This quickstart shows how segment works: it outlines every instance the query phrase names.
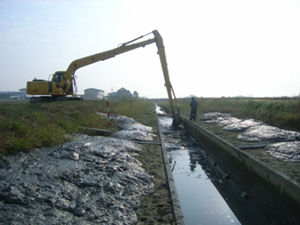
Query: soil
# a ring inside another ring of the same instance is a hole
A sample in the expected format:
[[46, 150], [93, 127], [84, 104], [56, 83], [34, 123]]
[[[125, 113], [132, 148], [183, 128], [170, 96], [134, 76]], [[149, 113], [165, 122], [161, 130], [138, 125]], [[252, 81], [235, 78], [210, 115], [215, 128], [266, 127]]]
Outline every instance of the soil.
[[[169, 188], [167, 181], [163, 158], [162, 154], [162, 150], [160, 145], [144, 144], [144, 152], [135, 157], [144, 165], [142, 166], [149, 174], [154, 176], [154, 184], [155, 188], [154, 192], [150, 195], [144, 196], [141, 201], [141, 205], [137, 211], [138, 220], [138, 224], [176, 224], [173, 213], [172, 203], [170, 195]], [[151, 124], [146, 125], [153, 127], [153, 133], [155, 134], [154, 141], [159, 141], [159, 136], [157, 126], [157, 121], [152, 121]]]
[[154, 183], [155, 189], [153, 195], [144, 196], [142, 199], [141, 204], [137, 212], [138, 220], [138, 224], [175, 224], [174, 216], [173, 214], [172, 203], [169, 192], [169, 187], [167, 181], [163, 160], [161, 152], [161, 147], [158, 145], [148, 145], [144, 147], [146, 148], [145, 152], [137, 157], [143, 164], [143, 166], [149, 174], [154, 176]]

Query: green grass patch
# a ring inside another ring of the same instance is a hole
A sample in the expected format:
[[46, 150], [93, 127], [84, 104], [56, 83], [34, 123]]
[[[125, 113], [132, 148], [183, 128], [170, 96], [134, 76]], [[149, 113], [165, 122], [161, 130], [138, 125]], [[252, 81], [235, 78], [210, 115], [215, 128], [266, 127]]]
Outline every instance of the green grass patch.
[[[30, 104], [27, 102], [0, 102], [0, 156], [4, 154], [27, 150], [38, 147], [58, 145], [65, 142], [65, 135], [72, 133], [79, 133], [79, 127], [81, 126], [102, 129], [108, 129], [107, 120], [98, 115], [97, 112], [106, 113], [106, 101], [79, 101], [43, 103]], [[155, 114], [154, 105], [147, 100], [135, 99], [123, 99], [117, 101], [117, 113], [131, 117], [139, 121], [147, 120], [149, 113]], [[110, 100], [110, 111], [113, 117], [114, 109], [114, 101]]]

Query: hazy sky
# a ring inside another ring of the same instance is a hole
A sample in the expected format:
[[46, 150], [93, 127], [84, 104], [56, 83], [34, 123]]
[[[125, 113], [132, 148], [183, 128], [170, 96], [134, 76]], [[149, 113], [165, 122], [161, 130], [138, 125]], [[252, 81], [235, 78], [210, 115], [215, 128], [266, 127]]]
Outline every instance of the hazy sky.
[[[118, 45], [157, 29], [163, 38], [168, 64], [170, 79], [177, 97], [185, 97], [191, 95], [207, 97], [235, 96], [240, 95], [257, 97], [290, 96], [300, 95], [300, 0], [186, 0], [182, 1], [170, 0], [56, 0], [0, 0], [0, 91], [15, 91], [26, 86], [26, 82], [35, 78], [46, 79], [57, 70], [65, 70], [73, 60], [118, 47]], [[150, 98], [167, 97], [164, 81], [156, 46], [153, 44], [77, 70], [78, 93], [82, 94], [84, 89], [91, 88], [103, 89], [106, 93], [124, 87], [132, 92], [137, 91], [139, 95]], [[146, 39], [154, 37], [150, 35]]]

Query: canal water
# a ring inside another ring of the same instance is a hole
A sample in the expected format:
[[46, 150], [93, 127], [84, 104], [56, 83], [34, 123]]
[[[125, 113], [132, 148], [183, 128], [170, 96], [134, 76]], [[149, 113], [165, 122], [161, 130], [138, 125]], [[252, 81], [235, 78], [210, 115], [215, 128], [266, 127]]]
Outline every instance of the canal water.
[[241, 224], [228, 205], [226, 201], [221, 195], [215, 186], [214, 183], [222, 184], [227, 182], [226, 176], [212, 169], [211, 163], [203, 150], [198, 147], [195, 141], [184, 129], [174, 130], [171, 128], [172, 119], [167, 117], [159, 117], [159, 122], [164, 138], [165, 146], [168, 154], [169, 160], [180, 202], [185, 219], [187, 225], [223, 224], [222, 225], [230, 224], [234, 225]]

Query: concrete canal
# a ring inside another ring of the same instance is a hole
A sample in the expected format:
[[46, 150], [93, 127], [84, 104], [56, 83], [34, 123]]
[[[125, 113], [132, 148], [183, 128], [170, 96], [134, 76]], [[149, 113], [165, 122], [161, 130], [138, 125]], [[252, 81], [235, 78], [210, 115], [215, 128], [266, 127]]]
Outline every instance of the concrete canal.
[[179, 130], [175, 130], [171, 127], [172, 119], [167, 117], [159, 117], [159, 125], [162, 132], [169, 163], [175, 183], [180, 203], [186, 224], [192, 225], [201, 224], [210, 224], [271, 224], [250, 202], [248, 202], [243, 194], [231, 181], [226, 173], [219, 168], [198, 145], [195, 139], [194, 140], [183, 127], [179, 127]]

